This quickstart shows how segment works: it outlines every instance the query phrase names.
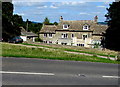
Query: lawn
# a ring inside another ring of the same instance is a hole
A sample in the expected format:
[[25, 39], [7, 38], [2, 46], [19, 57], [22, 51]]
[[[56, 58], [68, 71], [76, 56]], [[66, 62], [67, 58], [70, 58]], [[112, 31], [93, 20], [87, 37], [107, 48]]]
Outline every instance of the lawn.
[[[120, 65], [120, 62], [118, 61], [114, 61], [107, 59], [101, 58], [94, 56], [88, 56], [75, 54], [65, 53], [63, 50], [63, 48], [59, 49], [53, 49], [52, 47], [48, 49], [43, 48], [39, 48], [29, 47], [22, 46], [11, 44], [1, 43], [2, 45], [2, 56], [7, 57], [19, 57], [17, 58], [21, 57], [32, 58], [49, 59], [61, 60], [65, 60], [80, 61], [85, 61], [96, 62], [109, 63], [113, 63], [117, 64], [119, 63]], [[38, 46], [37, 44], [36, 46]]]
[[115, 57], [117, 54], [117, 52], [115, 51], [106, 50], [108, 51], [102, 51], [97, 49], [87, 48], [82, 47], [70, 46], [57, 45], [49, 44], [39, 44], [41, 43], [37, 44], [23, 43], [21, 44], [25, 45], [29, 45], [34, 46], [44, 47], [56, 49], [60, 49], [64, 51], [76, 52], [83, 53], [91, 54], [96, 55], [104, 56]]

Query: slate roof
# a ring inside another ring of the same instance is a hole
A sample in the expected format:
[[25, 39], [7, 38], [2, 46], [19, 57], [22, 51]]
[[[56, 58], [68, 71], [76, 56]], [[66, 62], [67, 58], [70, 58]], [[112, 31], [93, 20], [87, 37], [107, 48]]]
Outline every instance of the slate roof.
[[[44, 25], [41, 30], [40, 33], [56, 33], [54, 32], [60, 30], [75, 31], [80, 31], [78, 32], [83, 31], [93, 31], [93, 34], [102, 34], [103, 31], [104, 33], [107, 28], [107, 25], [102, 25], [97, 23], [93, 20], [82, 20], [70, 21], [62, 20], [57, 26], [53, 25]], [[86, 25], [90, 26], [89, 29], [90, 30], [83, 30], [83, 26]], [[69, 28], [67, 29], [63, 29], [63, 25], [65, 24], [69, 25]]]
[[23, 27], [19, 27], [21, 28], [21, 35], [26, 36], [38, 36], [38, 35], [32, 32], [27, 32]]
[[55, 33], [55, 30], [57, 30], [57, 26], [53, 25], [43, 25], [42, 30], [41, 28], [40, 33]]
[[64, 20], [58, 24], [58, 30], [64, 29], [63, 28], [64, 23], [65, 24], [69, 25], [68, 31], [69, 30], [76, 30], [83, 31], [83, 27], [85, 24], [90, 25], [94, 22], [91, 20], [85, 20], [71, 21], [64, 21]]

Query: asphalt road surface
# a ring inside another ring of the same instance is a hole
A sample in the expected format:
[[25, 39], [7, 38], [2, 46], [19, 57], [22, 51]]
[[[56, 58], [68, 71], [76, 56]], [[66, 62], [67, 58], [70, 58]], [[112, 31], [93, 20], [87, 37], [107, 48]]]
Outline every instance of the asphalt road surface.
[[2, 84], [5, 85], [117, 85], [119, 84], [119, 80], [118, 79], [120, 78], [118, 75], [118, 65], [116, 64], [97, 63], [88, 62], [72, 61], [53, 60], [38, 59], [22, 58], [4, 58], [6, 57], [2, 58], [2, 71], [0, 71], [1, 74], [2, 72]]

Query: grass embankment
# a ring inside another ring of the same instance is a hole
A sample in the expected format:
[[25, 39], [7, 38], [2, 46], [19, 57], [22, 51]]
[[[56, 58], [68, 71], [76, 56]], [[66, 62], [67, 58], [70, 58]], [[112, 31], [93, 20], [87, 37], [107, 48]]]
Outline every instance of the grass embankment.
[[81, 47], [67, 46], [58, 45], [46, 44], [41, 44], [43, 45], [38, 44], [40, 45], [36, 44], [22, 43], [24, 45], [36, 46], [43, 47], [51, 48], [56, 49], [60, 49], [60, 50], [73, 52], [84, 53], [96, 55], [104, 56], [109, 57], [107, 56], [111, 57], [115, 57], [117, 54], [117, 52], [113, 51], [107, 51], [109, 50], [105, 51], [102, 51], [97, 49], [87, 48]]
[[87, 56], [83, 55], [71, 54], [63, 52], [64, 51], [60, 49], [54, 50], [56, 49], [51, 49], [47, 50], [49, 49], [39, 48], [29, 47], [21, 46], [17, 45], [9, 44], [2, 43], [2, 56], [7, 57], [21, 57], [36, 58], [51, 59], [64, 60], [68, 60], [81, 61], [85, 61], [96, 62], [111, 63], [116, 63], [116, 64], [120, 63], [120, 62], [116, 61], [114, 61], [107, 59], [97, 57], [93, 56]]

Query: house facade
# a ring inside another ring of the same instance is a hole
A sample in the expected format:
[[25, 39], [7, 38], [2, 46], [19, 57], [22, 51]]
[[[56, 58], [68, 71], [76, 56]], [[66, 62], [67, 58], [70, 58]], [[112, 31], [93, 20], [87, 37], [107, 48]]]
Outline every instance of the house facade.
[[61, 15], [60, 20], [60, 21], [57, 26], [55, 25], [43, 25], [42, 29], [40, 31], [39, 36], [43, 41], [44, 43], [53, 44], [69, 45], [76, 46], [91, 47], [95, 45], [93, 44], [99, 44], [101, 43], [101, 39], [103, 35], [103, 34], [107, 28], [109, 26], [105, 25], [102, 25], [97, 23], [98, 17], [96, 16], [95, 15], [94, 20], [79, 20], [73, 21], [63, 20], [63, 18]]
[[25, 42], [35, 42], [35, 38], [38, 38], [38, 35], [32, 32], [27, 32], [23, 27], [19, 27], [21, 28], [21, 36], [20, 36], [23, 40]]

